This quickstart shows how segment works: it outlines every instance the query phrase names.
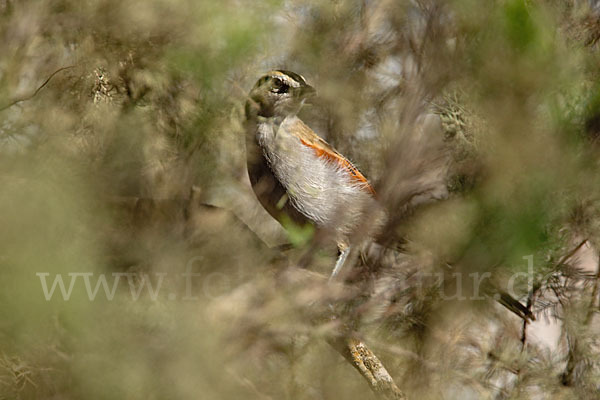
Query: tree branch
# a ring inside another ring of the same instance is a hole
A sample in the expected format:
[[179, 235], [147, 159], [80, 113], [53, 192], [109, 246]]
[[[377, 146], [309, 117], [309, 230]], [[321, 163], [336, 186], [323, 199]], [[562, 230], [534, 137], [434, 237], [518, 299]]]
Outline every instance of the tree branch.
[[328, 340], [328, 343], [346, 359], [363, 377], [367, 382], [374, 393], [379, 397], [386, 400], [406, 400], [407, 398], [394, 382], [393, 379], [377, 356], [369, 349], [365, 343], [355, 338], [340, 337], [335, 339]]

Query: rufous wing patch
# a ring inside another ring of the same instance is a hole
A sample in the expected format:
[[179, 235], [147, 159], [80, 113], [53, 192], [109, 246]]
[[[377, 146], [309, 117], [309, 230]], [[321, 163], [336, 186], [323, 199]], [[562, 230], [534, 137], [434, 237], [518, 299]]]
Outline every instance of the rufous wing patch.
[[325, 159], [328, 161], [336, 163], [347, 172], [352, 179], [361, 183], [365, 190], [374, 195], [375, 191], [366, 178], [352, 163], [334, 149], [307, 126], [302, 121], [298, 119], [294, 131], [298, 133], [299, 138], [302, 144], [313, 149], [317, 157]]

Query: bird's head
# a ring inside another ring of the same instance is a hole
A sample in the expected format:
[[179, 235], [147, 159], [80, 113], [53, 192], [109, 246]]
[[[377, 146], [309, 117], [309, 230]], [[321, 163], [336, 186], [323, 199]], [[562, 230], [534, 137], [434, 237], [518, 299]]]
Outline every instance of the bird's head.
[[259, 116], [268, 118], [275, 117], [285, 117], [289, 115], [295, 115], [299, 111], [307, 97], [314, 95], [315, 91], [305, 80], [302, 76], [293, 72], [284, 70], [275, 70], [267, 73], [259, 79], [249, 94], [249, 98], [246, 104], [246, 117]]

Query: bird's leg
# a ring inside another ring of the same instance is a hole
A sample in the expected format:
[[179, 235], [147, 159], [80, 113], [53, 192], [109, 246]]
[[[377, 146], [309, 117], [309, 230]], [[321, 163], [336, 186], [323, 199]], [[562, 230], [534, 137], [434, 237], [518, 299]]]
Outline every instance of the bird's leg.
[[351, 247], [347, 245], [340, 245], [339, 247], [340, 253], [336, 262], [335, 266], [331, 275], [329, 279], [330, 284], [331, 283], [341, 271], [344, 265], [351, 250]]

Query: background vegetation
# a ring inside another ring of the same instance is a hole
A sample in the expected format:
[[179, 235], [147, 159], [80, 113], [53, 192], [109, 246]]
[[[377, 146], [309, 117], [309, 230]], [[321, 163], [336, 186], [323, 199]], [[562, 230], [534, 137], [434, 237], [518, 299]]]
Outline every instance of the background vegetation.
[[[287, 399], [375, 398], [361, 376], [323, 341], [339, 329], [340, 321], [329, 316], [329, 304], [344, 303], [352, 329], [374, 349], [408, 398], [451, 399], [599, 398], [600, 381], [598, 358], [597, 248], [600, 244], [599, 193], [600, 80], [599, 69], [600, 10], [592, 0], [319, 1], [309, 0], [211, 1], [175, 0], [0, 0], [0, 375], [0, 398]], [[244, 158], [243, 107], [246, 93], [263, 72], [277, 67], [300, 72], [318, 91], [319, 97], [301, 113], [303, 119], [369, 176], [391, 216], [390, 237], [404, 236], [403, 255], [389, 253], [384, 267], [372, 268], [363, 282], [333, 289], [324, 283], [336, 258], [333, 249], [314, 249], [311, 228], [291, 226], [285, 233], [257, 203], [247, 182]], [[528, 325], [492, 301], [462, 301], [452, 294], [472, 289], [466, 279], [458, 289], [455, 277], [488, 272], [496, 285], [504, 285], [515, 272], [526, 272], [530, 254], [537, 274], [531, 291], [521, 281], [515, 291], [537, 316], [537, 322]], [[128, 273], [110, 301], [101, 292], [90, 302], [80, 275], [68, 302], [58, 292], [47, 302], [38, 273], [48, 273], [49, 285], [57, 274], [92, 273], [92, 287], [101, 274]], [[190, 289], [181, 275], [191, 267], [197, 274]], [[143, 277], [155, 285], [166, 274], [154, 300]], [[306, 270], [295, 267], [308, 251], [313, 256]], [[130, 289], [142, 287], [142, 295], [134, 301]], [[293, 249], [283, 251], [277, 245], [290, 242]]]

